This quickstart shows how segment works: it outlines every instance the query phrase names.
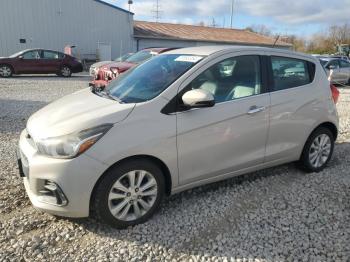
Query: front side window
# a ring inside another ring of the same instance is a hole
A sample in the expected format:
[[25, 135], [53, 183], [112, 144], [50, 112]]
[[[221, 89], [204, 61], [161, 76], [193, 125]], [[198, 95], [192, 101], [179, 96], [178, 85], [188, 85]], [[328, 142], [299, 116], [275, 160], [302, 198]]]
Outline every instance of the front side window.
[[40, 54], [38, 50], [34, 50], [36, 51], [30, 51], [23, 54], [23, 59], [40, 59]]
[[326, 68], [329, 69], [339, 69], [339, 62], [336, 58], [335, 60], [331, 60], [327, 65]]
[[186, 90], [197, 89], [203, 89], [213, 94], [216, 103], [219, 103], [260, 94], [262, 93], [261, 84], [260, 59], [259, 56], [239, 56], [224, 60], [212, 66], [206, 70], [190, 83]]
[[303, 60], [291, 58], [281, 57], [271, 57], [272, 66], [273, 74], [274, 87], [274, 91], [282, 90], [306, 85], [313, 81], [310, 76], [308, 62]]
[[153, 99], [170, 86], [175, 81], [197, 63], [203, 59], [203, 56], [191, 55], [167, 54], [158, 56], [146, 62], [127, 71], [114, 80], [107, 86], [106, 91], [111, 97], [124, 103], [138, 103], [147, 101]]
[[57, 52], [49, 51], [43, 51], [43, 59], [59, 59], [59, 54]]
[[340, 67], [343, 68], [350, 68], [350, 63], [344, 60], [340, 60]]

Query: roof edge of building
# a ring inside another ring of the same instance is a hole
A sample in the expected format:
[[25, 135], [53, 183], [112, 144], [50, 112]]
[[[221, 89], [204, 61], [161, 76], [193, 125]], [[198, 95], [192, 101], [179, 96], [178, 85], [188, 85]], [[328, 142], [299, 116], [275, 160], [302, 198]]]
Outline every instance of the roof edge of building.
[[92, 0], [94, 1], [107, 6], [111, 7], [120, 11], [122, 11], [129, 14], [133, 15], [135, 14], [127, 10], [120, 7], [114, 5], [110, 3], [106, 2], [102, 0]]
[[[206, 26], [196, 25], [180, 24], [170, 23], [156, 22], [148, 21], [134, 20], [134, 28], [138, 28], [137, 22], [141, 24], [144, 23], [156, 24], [160, 24], [176, 26], [185, 26], [189, 27], [208, 28], [214, 30], [216, 29], [221, 30], [228, 30], [244, 32], [244, 33], [256, 35], [267, 40], [271, 40], [271, 44], [264, 43], [259, 45], [270, 46], [272, 46], [274, 43], [276, 39], [275, 38], [263, 35], [243, 29], [229, 28], [215, 28]], [[204, 40], [193, 38], [180, 38], [174, 37], [154, 36], [138, 35], [134, 35], [135, 38], [140, 38], [161, 39], [166, 40], [199, 41], [204, 41]], [[289, 43], [282, 41], [278, 39], [276, 44], [275, 42], [275, 46], [286, 47], [292, 47], [293, 45]], [[248, 44], [255, 45], [260, 43], [251, 43], [242, 41], [240, 42], [224, 41], [220, 41], [218, 42], [228, 43], [235, 43]], [[209, 40], [205, 42], [217, 42], [213, 40]]]
[[[262, 46], [269, 47], [273, 46], [273, 43], [270, 44], [264, 43], [259, 44], [259, 43], [240, 42], [225, 41], [205, 40], [195, 39], [183, 38], [163, 37], [152, 36], [138, 35], [133, 35], [134, 38], [139, 39], [156, 39], [163, 40], [182, 41], [189, 42], [193, 41], [200, 42], [217, 43], [228, 44], [242, 45], [257, 46]], [[285, 44], [278, 44], [278, 43], [274, 45], [277, 47], [292, 47], [292, 45], [287, 43]]]

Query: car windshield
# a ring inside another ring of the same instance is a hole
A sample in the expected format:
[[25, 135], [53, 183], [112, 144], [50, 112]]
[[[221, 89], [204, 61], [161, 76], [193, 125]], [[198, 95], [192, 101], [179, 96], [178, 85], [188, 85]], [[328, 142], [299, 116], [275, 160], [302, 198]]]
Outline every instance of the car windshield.
[[16, 53], [9, 56], [10, 58], [14, 58], [17, 57], [23, 53], [24, 53], [24, 51], [20, 51]]
[[124, 103], [135, 103], [144, 102], [152, 99], [157, 96], [167, 88], [182, 75], [197, 63], [203, 59], [203, 56], [192, 55], [166, 54], [156, 57], [132, 69], [121, 75], [110, 83], [106, 88], [106, 92], [113, 98]]
[[148, 51], [141, 51], [136, 53], [132, 55], [124, 61], [131, 63], [138, 64], [139, 64], [144, 61], [148, 60], [149, 59], [156, 54], [151, 51], [147, 50]]
[[130, 53], [126, 54], [122, 56], [115, 59], [114, 61], [119, 62], [123, 62], [124, 61], [132, 55], [133, 54]]

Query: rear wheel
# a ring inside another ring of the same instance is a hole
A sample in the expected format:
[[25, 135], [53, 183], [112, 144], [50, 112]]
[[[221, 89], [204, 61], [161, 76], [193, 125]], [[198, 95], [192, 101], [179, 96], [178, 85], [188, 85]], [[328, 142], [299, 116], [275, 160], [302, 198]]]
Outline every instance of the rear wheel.
[[62, 66], [62, 68], [60, 70], [60, 75], [64, 77], [69, 77], [73, 74], [72, 73], [71, 69], [67, 66]]
[[145, 222], [148, 219], [153, 215], [158, 208], [163, 197], [165, 188], [164, 183], [164, 177], [160, 168], [151, 162], [144, 160], [132, 160], [110, 169], [95, 190], [95, 194], [92, 205], [93, 212], [98, 219], [108, 224], [117, 228], [124, 228]]
[[329, 129], [324, 127], [320, 127], [313, 132], [310, 136], [304, 147], [300, 162], [304, 170], [311, 172], [319, 172], [323, 170], [326, 166], [330, 160], [332, 156], [334, 147], [334, 137], [332, 133]]
[[12, 76], [13, 72], [12, 68], [8, 65], [0, 65], [0, 77], [7, 78]]

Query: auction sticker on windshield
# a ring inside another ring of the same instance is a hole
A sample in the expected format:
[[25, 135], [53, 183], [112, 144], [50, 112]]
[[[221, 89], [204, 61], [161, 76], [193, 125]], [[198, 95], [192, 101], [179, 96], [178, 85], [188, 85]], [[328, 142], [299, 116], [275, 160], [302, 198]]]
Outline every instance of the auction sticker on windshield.
[[183, 55], [178, 57], [174, 60], [180, 62], [185, 62], [196, 63], [202, 59], [204, 57], [198, 56], [191, 56]]

